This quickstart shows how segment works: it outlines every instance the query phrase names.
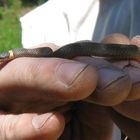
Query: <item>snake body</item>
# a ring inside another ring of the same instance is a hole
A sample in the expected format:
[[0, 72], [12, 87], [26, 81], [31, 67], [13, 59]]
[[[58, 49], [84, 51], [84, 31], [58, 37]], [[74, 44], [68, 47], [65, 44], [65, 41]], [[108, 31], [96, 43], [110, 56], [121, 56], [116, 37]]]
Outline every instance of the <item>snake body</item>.
[[111, 44], [95, 43], [92, 41], [80, 41], [72, 43], [71, 43], [64, 46], [53, 52], [51, 48], [47, 47], [38, 48], [30, 49], [20, 48], [16, 48], [6, 52], [1, 53], [0, 56], [0, 62], [4, 62], [7, 61], [20, 57], [54, 57], [65, 58], [69, 59], [73, 58], [77, 56], [95, 56], [111, 58], [116, 59], [132, 59], [136, 60], [140, 59], [140, 48], [134, 45], [116, 44]]

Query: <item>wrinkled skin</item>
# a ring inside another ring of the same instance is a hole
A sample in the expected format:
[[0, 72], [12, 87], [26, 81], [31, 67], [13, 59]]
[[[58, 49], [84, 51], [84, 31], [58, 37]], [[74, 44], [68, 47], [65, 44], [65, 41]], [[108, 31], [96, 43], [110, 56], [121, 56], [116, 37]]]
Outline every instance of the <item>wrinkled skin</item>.
[[[89, 140], [93, 139], [97, 140], [112, 140], [112, 135], [113, 121], [121, 128], [123, 132], [133, 140], [138, 140], [140, 136], [138, 131], [140, 126], [139, 100], [140, 96], [139, 94], [140, 88], [139, 82], [140, 80], [140, 63], [133, 61], [119, 61], [105, 60], [97, 58], [85, 57], [78, 57], [73, 60], [68, 60], [56, 58], [21, 58], [14, 60], [4, 66], [1, 66], [0, 77], [0, 105], [2, 112], [0, 116], [0, 140], [51, 140]], [[139, 38], [134, 38], [130, 40], [126, 37], [119, 34], [114, 34], [104, 39], [103, 42], [112, 43], [116, 43], [135, 44], [139, 46]], [[46, 44], [46, 46], [50, 46], [55, 50], [58, 46], [51, 44]], [[37, 115], [37, 113], [45, 113], [41, 115]]]

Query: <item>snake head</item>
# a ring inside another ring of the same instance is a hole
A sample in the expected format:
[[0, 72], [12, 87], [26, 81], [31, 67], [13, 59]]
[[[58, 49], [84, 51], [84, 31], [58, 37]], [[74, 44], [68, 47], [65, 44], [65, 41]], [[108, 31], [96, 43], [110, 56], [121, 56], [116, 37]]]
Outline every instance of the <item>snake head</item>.
[[0, 54], [0, 63], [2, 63], [12, 60], [14, 57], [12, 51], [6, 51], [8, 52], [4, 52]]

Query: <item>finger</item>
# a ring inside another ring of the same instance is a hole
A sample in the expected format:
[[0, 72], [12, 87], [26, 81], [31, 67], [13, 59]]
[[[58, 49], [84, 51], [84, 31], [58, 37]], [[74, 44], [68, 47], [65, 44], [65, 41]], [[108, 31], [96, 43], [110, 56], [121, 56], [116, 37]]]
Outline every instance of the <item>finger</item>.
[[[139, 95], [140, 87], [140, 83], [139, 85], [140, 77], [139, 79], [140, 75], [140, 64], [138, 62], [134, 61], [117, 61], [119, 62], [114, 62], [113, 64], [118, 67], [125, 70], [127, 72], [130, 77], [132, 81], [132, 88], [126, 100], [131, 101], [137, 100], [140, 99], [140, 93]], [[106, 43], [114, 43], [129, 44], [138, 45], [136, 46], [140, 47], [140, 36], [137, 36], [133, 37], [130, 41], [129, 38], [124, 35], [120, 34], [114, 34], [109, 36], [103, 40]]]
[[[95, 61], [95, 58], [93, 61], [93, 58], [89, 58], [89, 59], [83, 61], [90, 64], [100, 68], [98, 71], [99, 75], [98, 89], [97, 89], [95, 94], [91, 95], [90, 98], [92, 97], [92, 100], [97, 103], [101, 105], [105, 105], [110, 106], [118, 104], [125, 100], [128, 95], [132, 85], [130, 78], [125, 71], [121, 70], [116, 67], [113, 67], [110, 63], [106, 63], [108, 62], [102, 60], [100, 61]], [[130, 43], [129, 39], [125, 35], [117, 33], [108, 36], [103, 40], [101, 41], [104, 43], [113, 43], [128, 44]]]
[[97, 82], [97, 74], [95, 68], [86, 64], [70, 60], [61, 59], [55, 58], [20, 58], [15, 60], [14, 60], [7, 64], [0, 72], [0, 96], [1, 104], [6, 104], [15, 102], [19, 104], [26, 101], [32, 103], [43, 102], [50, 101], [48, 102], [65, 101], [70, 101], [79, 100], [84, 98], [88, 96], [95, 90]]
[[113, 62], [113, 66], [114, 64], [115, 66], [120, 68], [121, 69], [122, 69], [128, 73], [128, 75], [129, 75], [132, 82], [132, 87], [130, 92], [126, 100], [128, 101], [132, 101], [140, 99], [140, 93], [139, 95], [140, 87], [140, 63], [135, 61], [119, 61], [117, 62]]
[[112, 110], [111, 111], [111, 115], [113, 120], [118, 126], [121, 130], [122, 131], [124, 131], [122, 132], [132, 140], [139, 140], [140, 136], [139, 129], [140, 131], [140, 122], [129, 119], [130, 118], [125, 117], [118, 113]]
[[112, 43], [125, 44], [130, 44], [130, 41], [128, 37], [122, 34], [118, 33], [114, 33], [114, 34], [109, 35], [102, 40], [103, 43]]
[[[91, 91], [95, 89], [97, 81], [97, 74], [95, 68], [92, 67], [86, 64], [74, 61], [62, 59], [52, 58], [48, 59], [42, 58], [38, 59], [32, 58], [21, 58], [15, 60], [11, 62], [3, 68], [0, 72], [0, 89], [6, 91], [10, 91], [8, 90], [13, 88], [15, 91], [19, 86], [22, 93], [22, 88], [34, 89], [34, 91], [38, 89], [42, 91], [52, 92], [53, 100], [55, 95], [56, 97], [54, 98], [67, 99], [74, 100], [83, 98], [89, 95]], [[74, 93], [81, 92], [83, 94], [79, 95]], [[59, 97], [59, 93], [60, 95], [62, 97]], [[86, 92], [82, 92], [83, 90]], [[51, 96], [50, 94], [50, 98], [52, 98]], [[86, 79], [86, 84], [85, 82]]]
[[126, 71], [130, 77], [132, 82], [132, 87], [130, 92], [126, 100], [128, 101], [132, 101], [140, 99], [140, 93], [139, 95], [140, 87], [140, 63], [135, 61], [128, 61], [130, 62], [126, 61], [120, 61], [112, 63], [117, 67], [118, 67]]
[[[129, 94], [128, 98], [127, 99], [128, 101], [132, 101], [140, 99], [140, 93], [139, 95], [140, 87], [140, 82], [139, 84], [140, 78], [139, 79], [140, 75], [140, 63], [135, 61], [131, 61], [128, 63], [127, 61], [127, 65], [125, 61], [125, 64], [121, 67], [126, 70], [130, 76], [133, 84], [131, 91]], [[136, 45], [136, 46], [140, 47], [140, 37], [138, 36], [133, 37], [130, 41], [130, 44]], [[117, 63], [115, 65], [121, 66], [121, 64]]]
[[[134, 61], [130, 61], [129, 63], [127, 62], [125, 62], [124, 66], [119, 64], [121, 64], [121, 62], [117, 62], [113, 63], [117, 66], [118, 65], [119, 67], [123, 69], [129, 74], [132, 81], [132, 88], [126, 100], [128, 100], [118, 105], [113, 107], [116, 111], [127, 117], [137, 121], [140, 121], [139, 105], [140, 101], [139, 102], [140, 96], [139, 94], [140, 88], [139, 80], [140, 82], [139, 75], [140, 71], [139, 67], [140, 69], [140, 65], [139, 63]], [[133, 44], [138, 46], [139, 43], [138, 42], [139, 38], [138, 37], [134, 37], [130, 42], [130, 44]]]
[[140, 114], [139, 109], [140, 111], [140, 105], [139, 107], [140, 103], [140, 100], [135, 100], [137, 101], [126, 101], [118, 105], [113, 107], [116, 111], [129, 118], [137, 121], [140, 121]]
[[12, 115], [1, 115], [0, 118], [0, 134], [1, 132], [0, 139], [3, 140], [42, 140], [57, 140], [62, 133], [64, 128], [65, 122], [63, 117], [61, 114], [54, 112], [56, 113], [48, 113], [40, 115], [34, 114], [30, 114]]
[[86, 100], [87, 101], [99, 104], [101, 105], [110, 106], [118, 104], [125, 100], [127, 97], [131, 88], [131, 81], [128, 75], [124, 71], [119, 69], [116, 67], [115, 67], [110, 63], [106, 61], [101, 59], [97, 59], [89, 57], [79, 57], [75, 59], [81, 62], [84, 62], [88, 64], [92, 65], [97, 68], [98, 74], [99, 74], [99, 78], [96, 91], [95, 90], [94, 94], [90, 95]]
[[140, 63], [135, 61], [131, 61], [129, 65], [129, 67], [125, 67], [125, 69], [130, 76], [130, 77], [132, 81], [132, 88], [129, 94], [129, 95], [126, 100], [128, 101], [132, 101], [139, 100], [140, 98], [140, 93], [139, 95], [140, 89]]

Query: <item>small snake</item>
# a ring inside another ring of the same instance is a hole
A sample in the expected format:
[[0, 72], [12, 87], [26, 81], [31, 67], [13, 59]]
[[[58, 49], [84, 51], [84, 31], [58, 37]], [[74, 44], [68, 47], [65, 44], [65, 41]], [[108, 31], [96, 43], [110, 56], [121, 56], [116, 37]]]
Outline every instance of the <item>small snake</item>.
[[0, 63], [6, 62], [12, 60], [16, 58], [23, 57], [54, 57], [65, 58], [69, 59], [73, 58], [77, 56], [94, 56], [111, 58], [116, 59], [126, 59], [140, 60], [140, 48], [134, 45], [116, 44], [110, 44], [96, 43], [92, 41], [80, 41], [72, 43], [71, 43], [64, 46], [53, 52], [51, 48], [47, 47], [38, 48], [30, 49], [20, 48], [16, 48], [6, 52], [1, 53], [0, 56]]

